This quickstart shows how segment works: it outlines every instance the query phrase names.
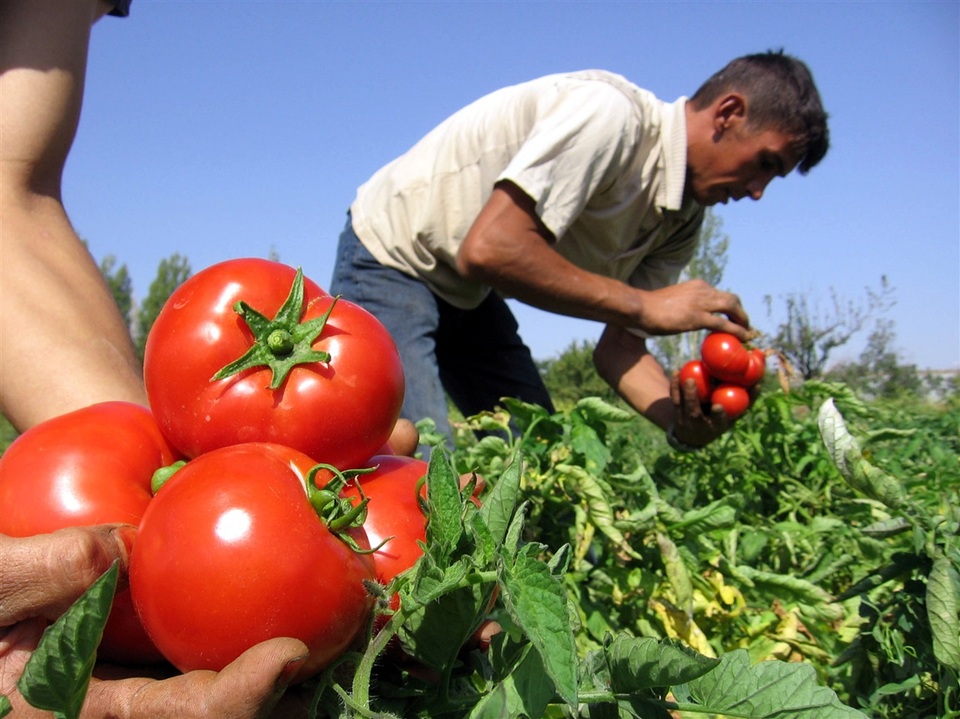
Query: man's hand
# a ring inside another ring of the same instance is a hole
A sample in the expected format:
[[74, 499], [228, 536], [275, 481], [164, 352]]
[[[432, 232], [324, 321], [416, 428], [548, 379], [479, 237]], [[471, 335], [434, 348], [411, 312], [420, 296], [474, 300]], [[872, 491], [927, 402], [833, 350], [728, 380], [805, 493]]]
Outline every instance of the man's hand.
[[[691, 378], [681, 384], [678, 372], [674, 372], [671, 378], [670, 396], [675, 410], [675, 419], [671, 429], [675, 438], [683, 444], [693, 448], [699, 448], [708, 444], [733, 427], [735, 420], [727, 416], [722, 407], [714, 404], [706, 411], [699, 399], [695, 382]], [[758, 396], [759, 388], [755, 386], [747, 389], [752, 404]]]
[[[121, 581], [125, 581], [129, 552], [136, 529], [126, 525], [61, 529], [51, 534], [22, 538], [0, 535], [0, 693], [11, 699], [14, 719], [49, 718], [49, 714], [30, 707], [16, 690], [16, 683], [49, 622], [64, 612], [116, 559], [120, 561]], [[306, 716], [305, 706], [296, 695], [287, 695], [278, 706], [287, 684], [307, 655], [307, 646], [294, 638], [277, 638], [254, 646], [221, 672], [197, 671], [160, 680], [152, 677], [130, 677], [117, 679], [120, 668], [98, 667], [89, 689], [82, 716], [90, 719], [109, 716], [124, 719], [202, 718], [239, 719], [272, 716], [288, 718]]]
[[714, 332], [725, 332], [735, 335], [742, 341], [748, 341], [754, 334], [749, 328], [749, 319], [737, 295], [716, 289], [701, 279], [695, 279], [653, 291], [644, 292], [640, 328], [652, 335], [667, 335], [704, 329]]

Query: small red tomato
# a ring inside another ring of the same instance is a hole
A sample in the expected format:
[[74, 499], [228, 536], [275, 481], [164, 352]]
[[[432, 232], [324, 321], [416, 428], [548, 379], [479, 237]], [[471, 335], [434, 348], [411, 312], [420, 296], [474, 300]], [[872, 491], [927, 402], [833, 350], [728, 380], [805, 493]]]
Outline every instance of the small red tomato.
[[762, 349], [757, 348], [748, 351], [749, 357], [748, 366], [746, 370], [743, 374], [741, 384], [746, 387], [751, 387], [759, 383], [764, 377], [766, 370], [766, 356]]
[[681, 385], [685, 385], [688, 380], [692, 380], [695, 384], [697, 396], [701, 404], [705, 404], [709, 401], [713, 386], [713, 382], [706, 370], [703, 362], [699, 360], [691, 360], [683, 365], [679, 372], [679, 378]]
[[720, 406], [729, 419], [735, 419], [742, 415], [750, 407], [750, 397], [748, 391], [742, 386], [735, 384], [721, 384], [716, 387], [713, 392], [711, 398], [711, 402], [712, 406]]
[[358, 475], [341, 493], [359, 504], [361, 494], [369, 499], [364, 527], [371, 547], [380, 547], [372, 554], [378, 582], [386, 584], [397, 575], [413, 566], [423, 553], [419, 543], [426, 541], [426, 519], [419, 500], [426, 495], [426, 485], [420, 483], [427, 473], [428, 464], [422, 460], [401, 456], [381, 455], [371, 458], [367, 464], [375, 468], [372, 472]]
[[706, 369], [711, 376], [723, 382], [742, 383], [742, 377], [748, 369], [750, 354], [739, 339], [732, 334], [717, 332], [707, 335], [701, 346], [701, 357]]
[[[218, 671], [255, 644], [274, 637], [288, 636], [300, 639], [309, 647], [309, 657], [293, 681], [304, 681], [339, 657], [364, 627], [374, 602], [363, 583], [374, 579], [373, 561], [335, 534], [321, 518], [308, 497], [304, 467], [314, 463], [299, 451], [277, 445], [255, 443], [225, 447], [199, 456], [180, 469], [158, 491], [143, 516], [130, 564], [130, 585], [133, 602], [147, 632], [169, 661], [182, 671], [209, 669]], [[362, 528], [345, 530], [357, 547], [369, 547]]]

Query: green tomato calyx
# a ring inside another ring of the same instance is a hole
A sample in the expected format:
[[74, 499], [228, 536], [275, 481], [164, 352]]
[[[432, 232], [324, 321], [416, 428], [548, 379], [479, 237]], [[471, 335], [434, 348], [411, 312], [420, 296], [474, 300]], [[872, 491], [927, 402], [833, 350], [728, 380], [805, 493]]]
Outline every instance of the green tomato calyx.
[[261, 367], [268, 367], [271, 371], [270, 389], [280, 388], [293, 368], [298, 365], [320, 362], [329, 363], [331, 358], [329, 353], [313, 349], [312, 344], [321, 334], [339, 298], [335, 297], [324, 315], [302, 323], [304, 294], [302, 269], [298, 268], [290, 292], [274, 318], [270, 319], [241, 300], [234, 305], [234, 309], [244, 320], [254, 337], [253, 343], [244, 355], [220, 369], [210, 380], [214, 381], [229, 378], [246, 370]]

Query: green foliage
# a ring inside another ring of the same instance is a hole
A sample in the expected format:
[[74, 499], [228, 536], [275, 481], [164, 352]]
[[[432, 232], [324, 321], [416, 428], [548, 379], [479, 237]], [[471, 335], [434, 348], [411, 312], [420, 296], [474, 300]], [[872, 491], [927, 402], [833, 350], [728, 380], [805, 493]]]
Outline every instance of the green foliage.
[[133, 292], [132, 281], [126, 264], [121, 264], [118, 268], [116, 258], [112, 255], [108, 255], [100, 262], [99, 269], [110, 290], [119, 311], [126, 325], [130, 326], [133, 307]]
[[149, 287], [147, 295], [139, 306], [133, 326], [133, 338], [138, 353], [142, 360], [144, 348], [149, 331], [165, 302], [177, 287], [190, 277], [191, 269], [188, 259], [180, 254], [175, 254], [161, 261], [158, 267], [157, 275]]

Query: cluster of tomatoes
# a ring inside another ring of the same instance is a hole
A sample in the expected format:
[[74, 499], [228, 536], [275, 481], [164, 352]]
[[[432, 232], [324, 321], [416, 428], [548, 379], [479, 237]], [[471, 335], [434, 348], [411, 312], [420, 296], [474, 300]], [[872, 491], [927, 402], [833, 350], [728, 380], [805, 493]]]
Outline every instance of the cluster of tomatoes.
[[150, 407], [124, 402], [100, 403], [47, 421], [23, 433], [0, 458], [0, 533], [26, 537], [70, 526], [123, 523], [139, 526], [129, 565], [129, 585], [117, 593], [99, 653], [102, 659], [131, 665], [167, 661], [180, 670], [221, 669], [250, 646], [278, 635], [300, 638], [311, 651], [297, 679], [315, 674], [346, 650], [369, 621], [374, 602], [370, 589], [374, 581], [383, 584], [415, 563], [425, 539], [425, 518], [421, 505], [426, 462], [394, 454], [388, 440], [398, 418], [404, 390], [403, 371], [395, 345], [384, 327], [361, 307], [331, 296], [292, 267], [262, 259], [237, 259], [211, 266], [190, 278], [169, 297], [152, 328], [145, 349], [144, 377]]
[[705, 407], [721, 406], [729, 419], [735, 419], [747, 411], [751, 403], [750, 389], [761, 381], [766, 371], [766, 353], [758, 348], [747, 348], [735, 335], [719, 332], [708, 334], [701, 346], [701, 359], [688, 361], [679, 371], [680, 382], [685, 385], [689, 379], [694, 383], [698, 398]]

